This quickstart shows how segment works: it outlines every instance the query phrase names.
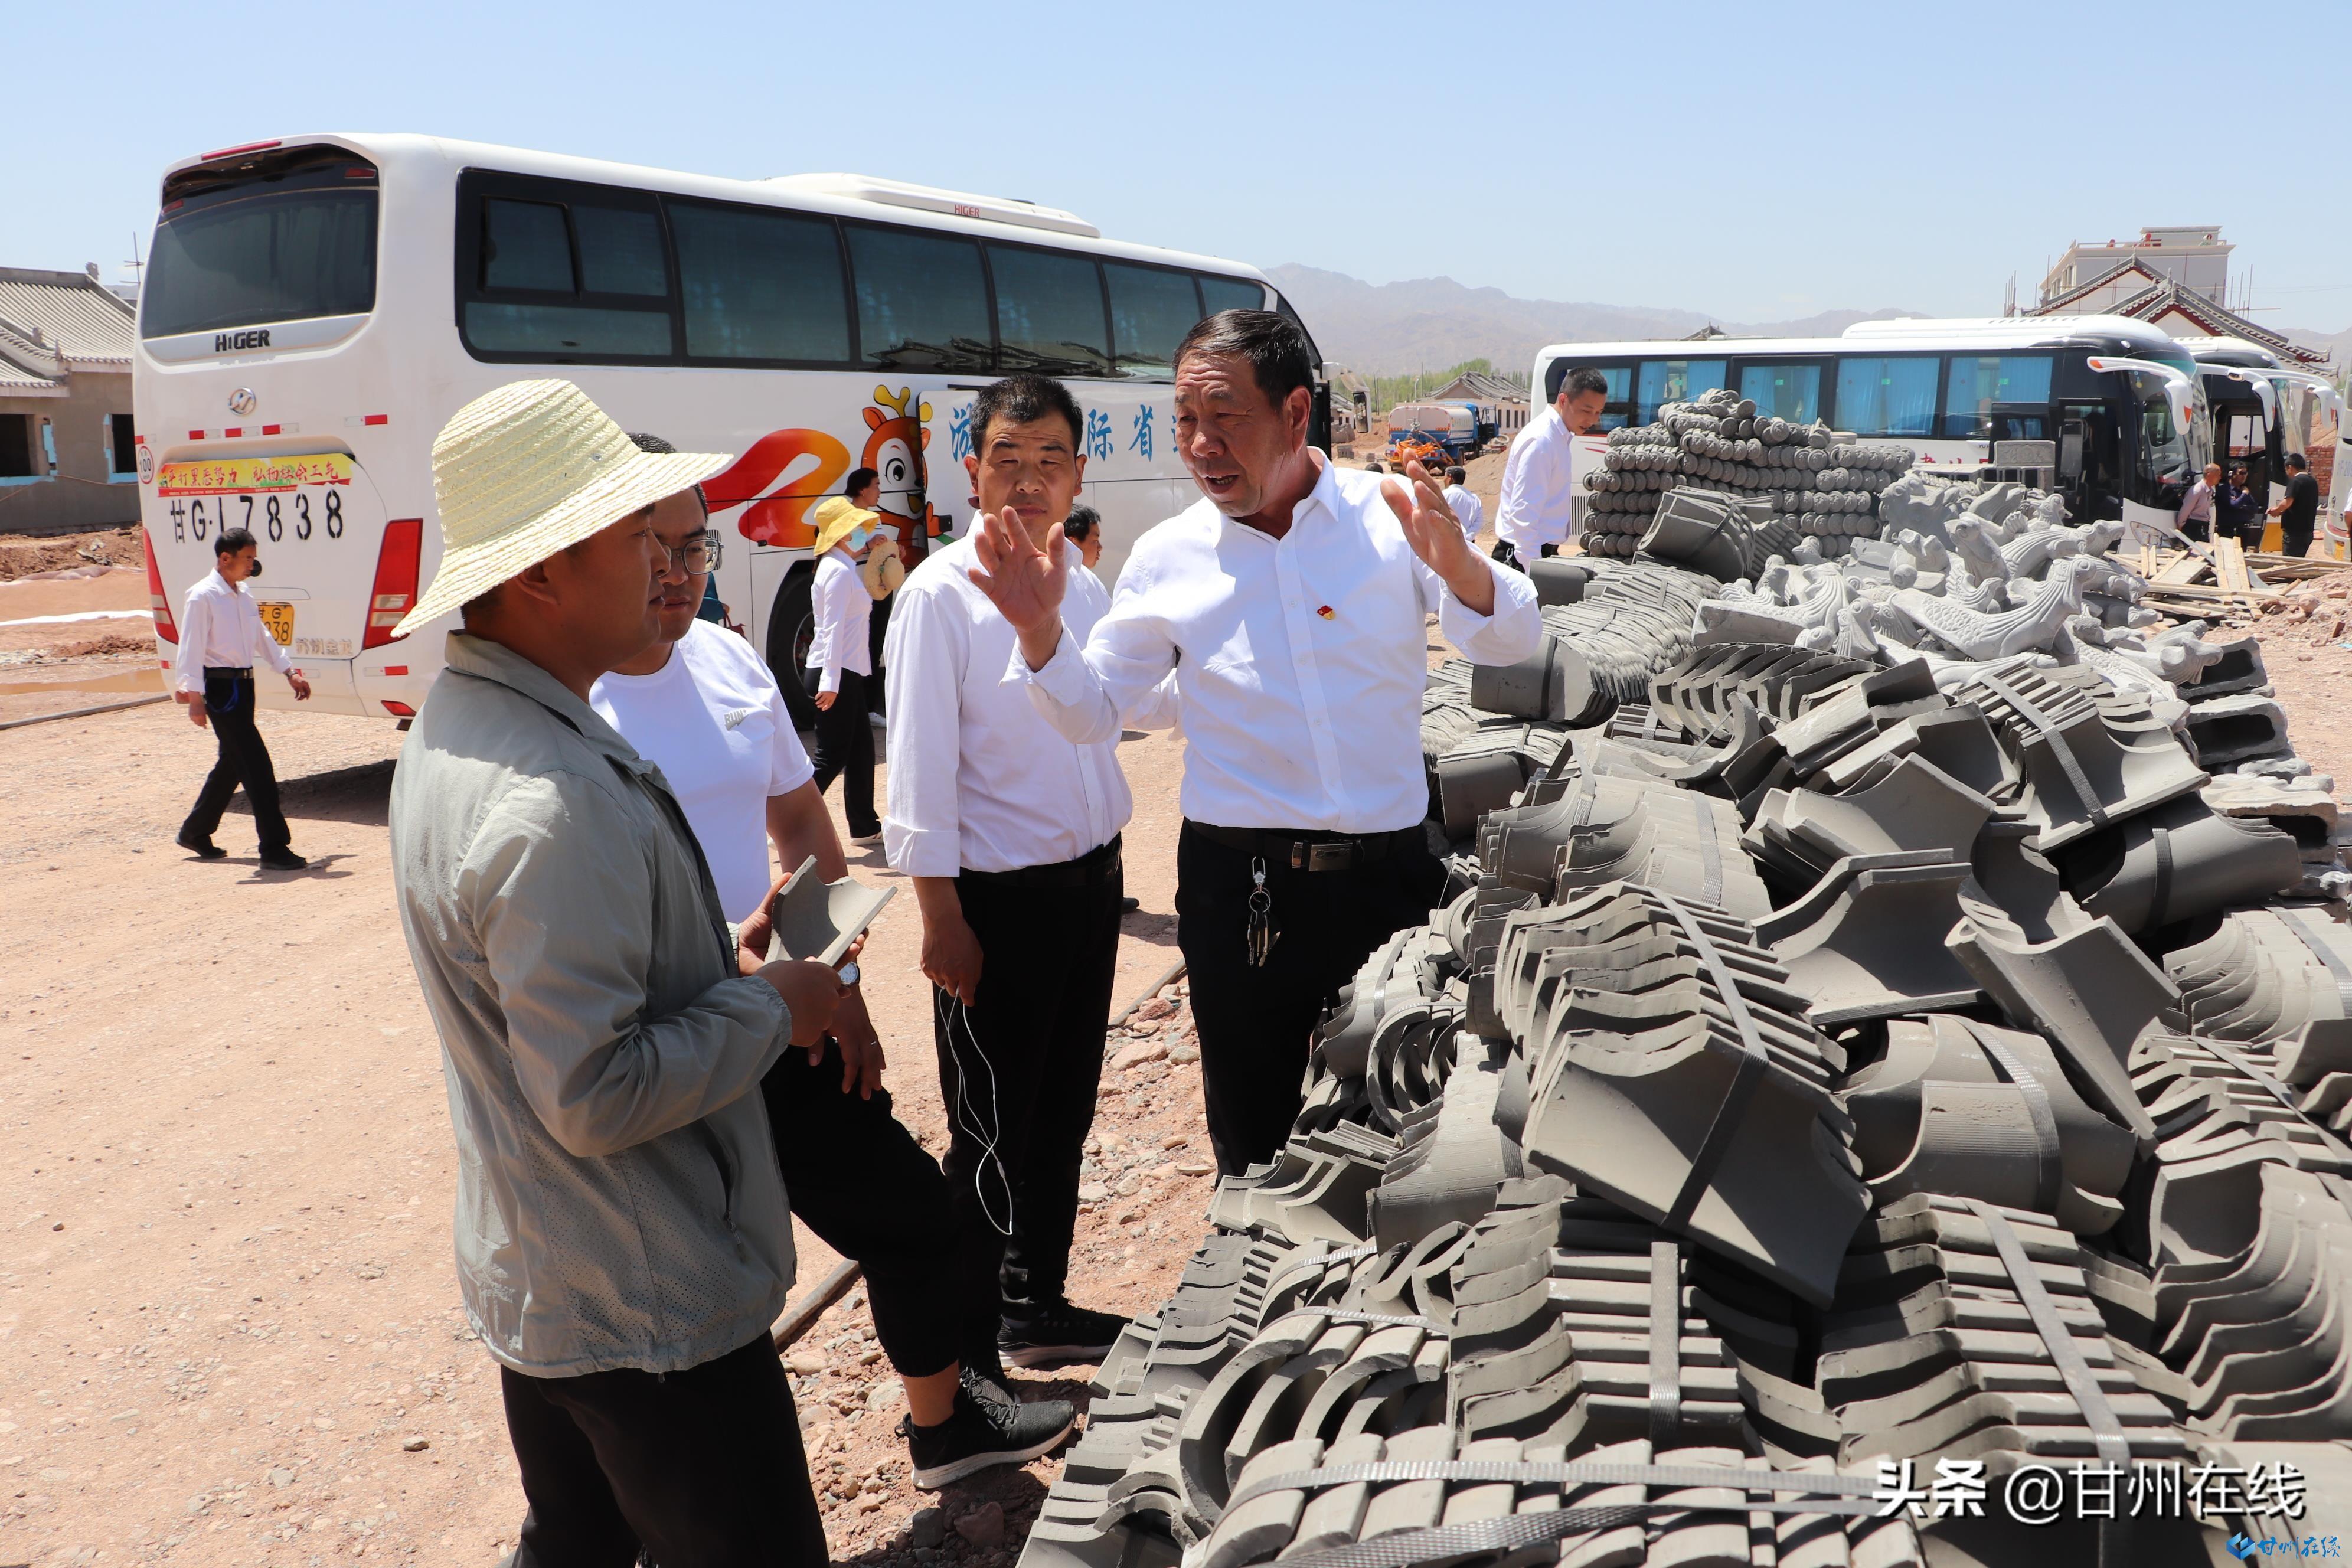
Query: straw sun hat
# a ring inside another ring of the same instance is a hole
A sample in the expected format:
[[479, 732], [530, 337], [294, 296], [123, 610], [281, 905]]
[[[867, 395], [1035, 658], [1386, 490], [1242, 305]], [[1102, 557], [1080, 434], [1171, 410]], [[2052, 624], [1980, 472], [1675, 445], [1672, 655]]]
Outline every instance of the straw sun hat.
[[642, 453], [622, 428], [575, 385], [560, 378], [513, 382], [481, 395], [455, 414], [434, 442], [433, 472], [444, 541], [444, 556], [425, 592], [394, 630], [404, 636], [647, 505], [711, 477], [734, 460], [729, 455]]
[[880, 514], [877, 511], [857, 507], [845, 497], [833, 496], [820, 500], [808, 515], [815, 534], [813, 555], [819, 558], [843, 543], [851, 532], [862, 526], [872, 530], [877, 523]]

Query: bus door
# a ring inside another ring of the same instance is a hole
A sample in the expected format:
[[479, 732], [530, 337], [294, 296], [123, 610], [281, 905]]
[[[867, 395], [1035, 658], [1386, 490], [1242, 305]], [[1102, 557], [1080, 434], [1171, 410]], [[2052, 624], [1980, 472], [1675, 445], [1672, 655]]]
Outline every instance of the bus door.
[[2117, 426], [2113, 411], [2104, 403], [2068, 403], [2057, 408], [2058, 483], [2067, 503], [2069, 521], [2076, 524], [2096, 520], [2120, 520], [2122, 475]]

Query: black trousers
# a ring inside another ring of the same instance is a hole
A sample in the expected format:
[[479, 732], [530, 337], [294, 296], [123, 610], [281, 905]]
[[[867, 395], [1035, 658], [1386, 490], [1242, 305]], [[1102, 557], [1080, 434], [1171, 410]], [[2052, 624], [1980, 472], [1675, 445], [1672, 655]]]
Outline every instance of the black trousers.
[[958, 1359], [961, 1321], [954, 1301], [939, 1288], [939, 1264], [954, 1247], [947, 1185], [939, 1165], [896, 1118], [890, 1095], [880, 1089], [869, 1100], [843, 1090], [840, 1048], [829, 1039], [822, 1064], [812, 1068], [803, 1048], [788, 1048], [762, 1080], [762, 1090], [791, 1210], [825, 1244], [863, 1268], [878, 1341], [895, 1368], [905, 1376], [924, 1377], [941, 1372]]
[[2183, 535], [2191, 541], [2205, 542], [2209, 540], [2212, 522], [2208, 517], [2186, 520], [2179, 525]]
[[217, 758], [181, 829], [183, 836], [208, 840], [217, 829], [224, 813], [237, 787], [243, 784], [255, 817], [260, 848], [265, 852], [287, 848], [291, 837], [281, 809], [278, 783], [269, 753], [255, 724], [256, 689], [253, 678], [207, 669], [204, 702], [217, 745]]
[[786, 1564], [823, 1568], [829, 1558], [787, 1379], [773, 1344], [765, 1333], [738, 1351], [683, 1372], [660, 1375], [631, 1369], [541, 1380], [501, 1367], [503, 1405], [528, 1506], [512, 1568], [633, 1568], [642, 1549], [659, 1568], [766, 1568]]
[[2293, 557], [2304, 557], [2308, 555], [2314, 536], [2314, 523], [2306, 522], [2297, 527], [2286, 526], [2283, 521], [2282, 531], [2282, 554]]
[[[868, 709], [868, 677], [844, 668], [837, 695], [831, 708], [817, 711], [813, 762], [815, 784], [822, 795], [837, 776], [844, 777], [844, 808], [848, 828], [852, 837], [867, 837], [881, 831], [874, 797], [874, 741]], [[818, 693], [823, 673], [815, 668], [803, 668], [804, 688], [813, 700]]]
[[[960, 905], [983, 954], [976, 1002], [967, 1008], [951, 994], [933, 987], [934, 1037], [951, 1139], [944, 1165], [955, 1222], [959, 1298], [964, 1305], [966, 1364], [995, 1370], [997, 1335], [1003, 1310], [1059, 1299], [1066, 1290], [1084, 1144], [1093, 1119], [1113, 992], [1124, 881], [1116, 839], [1081, 861], [1032, 869], [1030, 886], [964, 873], [956, 881]], [[1073, 885], [1046, 885], [1056, 874], [1083, 879]]]
[[1425, 921], [1443, 888], [1444, 869], [1418, 839], [1398, 839], [1388, 858], [1347, 870], [1301, 871], [1265, 857], [1272, 922], [1278, 933], [1265, 966], [1249, 963], [1246, 935], [1255, 856], [1209, 838], [1188, 820], [1180, 835], [1176, 901], [1179, 943], [1187, 964], [1200, 1049], [1206, 1119], [1221, 1174], [1235, 1174], [1275, 1157], [1299, 1110], [1310, 1035], [1323, 1011], [1371, 952], [1399, 930]]

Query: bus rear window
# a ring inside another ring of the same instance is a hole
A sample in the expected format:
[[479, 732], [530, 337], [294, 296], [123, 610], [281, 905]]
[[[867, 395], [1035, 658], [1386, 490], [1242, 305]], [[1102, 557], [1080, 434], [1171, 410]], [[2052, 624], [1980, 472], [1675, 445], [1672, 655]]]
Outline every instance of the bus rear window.
[[376, 291], [377, 171], [344, 150], [313, 147], [238, 166], [234, 172], [187, 170], [168, 183], [142, 290], [141, 331], [147, 338], [373, 311]]

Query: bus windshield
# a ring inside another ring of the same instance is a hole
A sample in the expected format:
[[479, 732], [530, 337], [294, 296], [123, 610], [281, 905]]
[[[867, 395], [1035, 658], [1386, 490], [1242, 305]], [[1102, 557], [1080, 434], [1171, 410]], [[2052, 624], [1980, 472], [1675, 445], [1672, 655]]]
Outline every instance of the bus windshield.
[[[2141, 422], [2140, 478], [2144, 487], [2187, 487], [2203, 465], [2202, 443], [2196, 429], [2182, 430], [2174, 418], [2163, 379], [2147, 372], [2127, 373]], [[2161, 361], [2169, 363], [2173, 356], [2164, 355]]]
[[341, 149], [310, 148], [300, 156], [223, 178], [194, 170], [166, 187], [163, 209], [155, 232], [141, 303], [141, 332], [146, 338], [371, 311], [374, 305], [378, 195], [375, 168]]

